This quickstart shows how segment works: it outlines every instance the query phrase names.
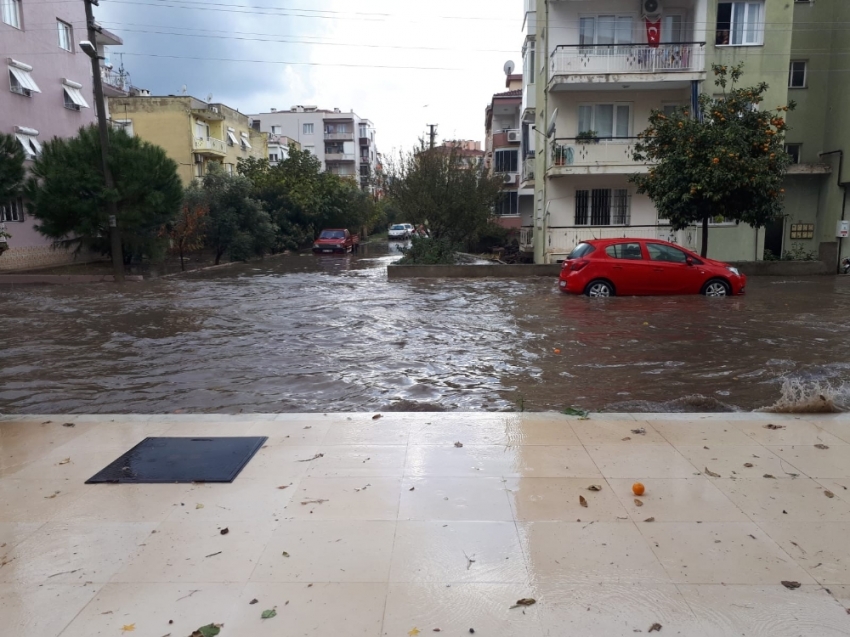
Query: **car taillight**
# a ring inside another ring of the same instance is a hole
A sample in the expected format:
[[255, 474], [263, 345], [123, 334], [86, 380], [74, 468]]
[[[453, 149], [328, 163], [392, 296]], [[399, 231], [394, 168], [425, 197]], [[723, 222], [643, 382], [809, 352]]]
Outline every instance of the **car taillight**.
[[572, 271], [579, 271], [589, 264], [587, 260], [580, 260], [575, 262], [574, 262], [572, 266]]

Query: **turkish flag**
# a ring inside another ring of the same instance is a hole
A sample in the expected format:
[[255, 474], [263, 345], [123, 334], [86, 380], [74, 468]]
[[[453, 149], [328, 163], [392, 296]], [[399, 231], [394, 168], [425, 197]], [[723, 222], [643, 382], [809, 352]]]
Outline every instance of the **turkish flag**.
[[655, 48], [659, 46], [661, 35], [661, 20], [659, 19], [653, 22], [649, 18], [645, 18], [647, 37], [647, 41], [650, 47]]

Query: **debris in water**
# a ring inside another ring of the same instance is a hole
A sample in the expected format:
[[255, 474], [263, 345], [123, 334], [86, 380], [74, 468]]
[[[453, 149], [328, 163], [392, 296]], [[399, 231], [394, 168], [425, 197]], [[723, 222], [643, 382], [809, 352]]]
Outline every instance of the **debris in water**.
[[584, 497], [580, 495], [579, 498], [579, 502], [581, 506], [586, 508], [588, 505], [587, 501]]
[[781, 584], [787, 588], [791, 590], [795, 590], [801, 586], [800, 582], [792, 581], [781, 581]]
[[322, 453], [318, 453], [311, 458], [310, 458], [302, 460], [298, 460], [295, 462], [308, 462], [317, 459], [321, 458], [325, 455]]
[[591, 485], [587, 487], [587, 490], [597, 492], [602, 490], [602, 489], [601, 485]]
[[467, 561], [467, 569], [465, 570], [469, 570], [471, 566], [477, 560], [470, 558], [464, 551], [464, 555]]
[[815, 448], [823, 450], [829, 449], [829, 447], [827, 445], [820, 443], [814, 445]]
[[622, 441], [630, 441], [631, 439], [631, 437], [627, 437], [629, 436], [622, 438]]
[[48, 496], [45, 496], [44, 499], [52, 499], [56, 498], [60, 491], [55, 491], [52, 495]]
[[512, 609], [522, 606], [526, 607], [536, 604], [536, 600], [532, 598], [523, 598], [518, 600], [515, 604], [509, 608]]
[[721, 477], [720, 474], [714, 472], [705, 467], [704, 472], [708, 475], [712, 477], [719, 478]]
[[195, 509], [196, 507], [196, 510], [205, 508], [204, 507], [204, 505], [200, 503], [197, 503]]

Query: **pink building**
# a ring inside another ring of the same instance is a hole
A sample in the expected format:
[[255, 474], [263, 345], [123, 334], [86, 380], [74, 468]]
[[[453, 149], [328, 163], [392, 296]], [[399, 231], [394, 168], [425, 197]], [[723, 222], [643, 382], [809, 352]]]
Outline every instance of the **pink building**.
[[[74, 136], [79, 128], [96, 122], [96, 115], [90, 59], [79, 47], [79, 41], [87, 39], [84, 2], [59, 2], [44, 0], [0, 0], [0, 51], [7, 81], [0, 85], [0, 132], [15, 135], [30, 159], [39, 153], [43, 142], [52, 138]], [[0, 255], [0, 270], [29, 268], [73, 262], [73, 254], [63, 249], [54, 249], [51, 242], [33, 229], [34, 220], [27, 215], [22, 200], [0, 203], [0, 222], [11, 236], [8, 242], [9, 248]], [[98, 38], [99, 50], [105, 44], [121, 44], [121, 40], [105, 31]]]

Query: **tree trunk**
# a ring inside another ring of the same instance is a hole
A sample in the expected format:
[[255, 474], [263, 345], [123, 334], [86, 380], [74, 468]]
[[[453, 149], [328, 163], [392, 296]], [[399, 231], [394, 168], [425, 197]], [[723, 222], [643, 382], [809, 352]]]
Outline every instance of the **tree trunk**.
[[215, 265], [219, 265], [220, 263], [221, 256], [223, 255], [223, 251], [216, 251], [215, 264]]
[[701, 255], [701, 256], [705, 258], [707, 257], [708, 243], [708, 239], [709, 221], [708, 217], [704, 217], [702, 221]]
[[179, 252], [181, 267], [181, 271], [185, 271], [184, 258], [183, 243], [182, 245], [182, 241], [179, 245]]

